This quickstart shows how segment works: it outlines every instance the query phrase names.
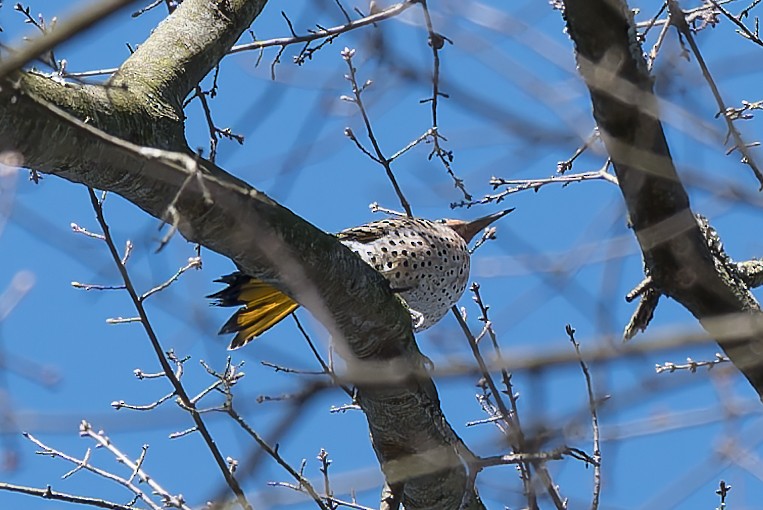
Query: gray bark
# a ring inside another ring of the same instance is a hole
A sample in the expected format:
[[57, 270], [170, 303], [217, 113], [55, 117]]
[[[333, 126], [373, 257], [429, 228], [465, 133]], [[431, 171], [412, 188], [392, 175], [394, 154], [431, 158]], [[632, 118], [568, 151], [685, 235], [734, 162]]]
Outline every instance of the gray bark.
[[652, 85], [629, 8], [624, 0], [565, 0], [567, 28], [575, 46], [580, 71], [590, 91], [594, 115], [603, 141], [612, 160], [627, 207], [631, 224], [642, 250], [646, 266], [658, 291], [676, 300], [694, 315], [748, 380], [759, 396], [763, 396], [763, 318], [759, 305], [735, 270], [720, 253], [714, 252], [690, 209], [689, 199], [674, 166], [660, 120]]

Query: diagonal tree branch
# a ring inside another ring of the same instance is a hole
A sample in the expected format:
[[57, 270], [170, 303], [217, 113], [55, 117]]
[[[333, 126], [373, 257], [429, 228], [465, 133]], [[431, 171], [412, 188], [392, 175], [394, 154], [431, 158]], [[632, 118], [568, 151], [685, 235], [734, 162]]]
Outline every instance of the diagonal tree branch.
[[347, 363], [347, 380], [358, 380], [359, 400], [369, 423], [374, 448], [390, 486], [402, 487], [402, 501], [407, 509], [483, 508], [474, 488], [466, 483], [465, 448], [446, 420], [440, 408], [437, 393], [412, 334], [410, 316], [384, 278], [336, 240], [215, 165], [189, 152], [183, 134], [182, 99], [223, 56], [256, 16], [265, 2], [185, 0], [123, 65], [106, 86], [62, 84], [38, 75], [17, 72], [0, 81], [0, 159], [118, 194], [154, 216], [168, 222], [186, 238], [231, 258], [243, 270], [275, 285], [305, 306], [329, 329]]
[[[630, 222], [641, 247], [647, 269], [657, 289], [685, 306], [714, 338], [759, 394], [763, 396], [763, 319], [758, 303], [725, 260], [712, 250], [690, 208], [689, 199], [674, 166], [662, 127], [650, 77], [636, 33], [631, 12], [624, 0], [564, 0], [568, 32], [575, 45], [580, 72], [590, 90], [594, 116], [611, 159], [628, 209]], [[735, 316], [736, 332], [718, 328], [716, 318]]]
[[181, 3], [169, 18], [158, 26], [151, 35], [119, 68], [108, 83], [113, 87], [126, 87], [134, 93], [155, 93], [164, 101], [180, 111], [183, 100], [220, 61], [259, 14], [268, 0], [226, 0], [211, 2], [190, 1]]

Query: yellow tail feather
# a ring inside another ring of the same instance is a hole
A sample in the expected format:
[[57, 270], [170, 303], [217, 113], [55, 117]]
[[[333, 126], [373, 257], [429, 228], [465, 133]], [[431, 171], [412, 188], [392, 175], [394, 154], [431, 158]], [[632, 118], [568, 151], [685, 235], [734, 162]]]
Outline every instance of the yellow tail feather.
[[240, 328], [229, 346], [230, 350], [236, 349], [246, 344], [272, 327], [298, 308], [298, 304], [282, 293], [274, 289], [270, 297], [272, 301], [255, 305], [248, 304], [235, 313], [236, 325]]
[[273, 287], [259, 280], [240, 273], [235, 273], [221, 279], [228, 287], [210, 297], [217, 298], [217, 304], [223, 306], [231, 306], [242, 305], [221, 329], [220, 334], [237, 332], [229, 347], [230, 350], [240, 348], [272, 327], [298, 308], [298, 304], [290, 298]]

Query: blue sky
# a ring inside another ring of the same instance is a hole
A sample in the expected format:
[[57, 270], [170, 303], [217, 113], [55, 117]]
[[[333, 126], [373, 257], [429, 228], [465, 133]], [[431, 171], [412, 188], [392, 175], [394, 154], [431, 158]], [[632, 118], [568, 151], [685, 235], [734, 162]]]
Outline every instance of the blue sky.
[[[35, 283], [0, 325], [0, 352], [7, 368], [0, 375], [0, 449], [6, 462], [0, 480], [127, 502], [128, 492], [85, 472], [59, 480], [72, 467], [59, 460], [34, 455], [35, 447], [19, 435], [26, 430], [50, 446], [78, 457], [93, 445], [76, 433], [83, 419], [104, 430], [123, 451], [136, 458], [143, 444], [151, 444], [144, 467], [159, 483], [197, 507], [217, 492], [222, 480], [197, 435], [170, 440], [167, 435], [191, 426], [190, 418], [170, 402], [151, 412], [112, 410], [112, 400], [145, 405], [170, 391], [165, 380], [136, 380], [132, 370], [157, 371], [159, 366], [139, 325], [106, 325], [106, 318], [134, 315], [126, 293], [75, 290], [69, 282], [118, 284], [118, 275], [102, 243], [71, 232], [70, 223], [98, 230], [85, 188], [50, 176], [32, 184], [23, 171], [0, 175], [0, 293], [19, 277]], [[216, 123], [246, 137], [244, 145], [221, 140], [216, 162], [324, 230], [333, 231], [374, 220], [369, 203], [400, 209], [382, 169], [358, 151], [342, 132], [349, 125], [359, 137], [364, 131], [356, 108], [339, 97], [350, 93], [340, 49], [353, 46], [359, 77], [375, 81], [363, 96], [378, 138], [388, 156], [431, 127], [430, 107], [418, 102], [430, 94], [431, 55], [416, 7], [400, 18], [340, 37], [300, 68], [290, 63], [296, 48], [286, 50], [272, 80], [270, 65], [277, 51], [253, 52], [231, 55], [221, 66], [219, 95], [210, 102]], [[498, 239], [480, 248], [473, 258], [472, 279], [479, 282], [506, 357], [570, 350], [563, 326], [572, 323], [584, 348], [620, 341], [620, 334], [633, 309], [622, 296], [643, 277], [638, 246], [627, 228], [620, 191], [609, 182], [593, 181], [514, 194], [501, 204], [453, 210], [448, 205], [462, 198], [440, 165], [427, 159], [429, 146], [418, 146], [392, 166], [417, 216], [472, 218], [510, 205], [518, 209], [498, 224]], [[436, 29], [454, 42], [442, 51], [442, 87], [451, 97], [440, 102], [439, 127], [455, 155], [454, 168], [476, 198], [491, 192], [490, 176], [523, 179], [551, 177], [558, 161], [567, 159], [593, 128], [587, 92], [578, 76], [560, 14], [544, 2], [431, 2]], [[603, 508], [716, 508], [719, 479], [731, 483], [730, 509], [755, 508], [763, 495], [759, 404], [754, 393], [736, 372], [725, 367], [696, 373], [654, 374], [655, 363], [712, 358], [718, 348], [712, 344], [592, 366], [596, 395], [609, 397], [601, 410], [604, 464]], [[330, 413], [330, 408], [348, 403], [339, 390], [318, 395], [279, 436], [279, 423], [292, 410], [290, 402], [256, 402], [257, 395], [277, 396], [300, 389], [306, 377], [276, 372], [260, 364], [262, 360], [311, 371], [318, 368], [292, 321], [287, 320], [251, 346], [231, 354], [247, 374], [237, 387], [237, 401], [251, 424], [268, 439], [278, 437], [281, 453], [296, 466], [305, 457], [308, 477], [319, 479], [317, 455], [322, 447], [330, 453], [337, 496], [356, 490], [360, 503], [376, 506], [381, 475], [369, 442], [366, 421], [360, 412]], [[763, 254], [761, 202], [751, 171], [724, 153], [724, 128], [694, 59], [684, 60], [675, 33], [670, 32], [655, 66], [656, 86], [663, 99], [670, 148], [690, 193], [694, 210], [711, 218], [732, 257], [741, 260]], [[198, 360], [220, 369], [225, 365], [227, 340], [215, 334], [230, 312], [210, 307], [204, 296], [220, 288], [212, 280], [234, 269], [230, 261], [204, 249], [202, 271], [190, 271], [166, 291], [150, 298], [147, 309], [164, 347], [190, 358], [182, 380], [192, 395], [212, 382]], [[578, 367], [571, 365], [514, 375], [525, 427], [565, 425], [565, 443], [591, 451], [584, 380]], [[193, 246], [177, 237], [158, 255], [159, 223], [116, 196], [107, 197], [105, 213], [118, 244], [131, 239], [136, 248], [128, 266], [138, 288], [145, 290], [167, 279], [194, 254]], [[728, 105], [758, 100], [762, 64], [760, 49], [736, 35], [731, 24], [724, 20], [696, 37]], [[116, 67], [165, 15], [159, 7], [136, 19], [125, 11], [56, 50], [71, 72]], [[498, 432], [489, 425], [467, 427], [465, 423], [482, 418], [473, 377], [437, 378], [445, 415], [467, 444], [482, 456], [505, 452]], [[286, 11], [297, 32], [343, 22], [334, 1], [297, 3], [272, 2], [252, 28], [261, 40], [289, 34], [280, 11]], [[268, 486], [267, 481], [290, 481], [287, 474], [267, 459], [244, 485], [257, 508], [312, 508], [288, 489]], [[416, 339], [438, 368], [469, 360], [468, 347], [451, 316]], [[491, 468], [479, 475], [480, 491], [489, 508], [520, 507], [522, 494], [513, 467]], [[700, 329], [687, 311], [663, 298], [649, 331], [632, 341], [657, 341]], [[582, 508], [590, 498], [592, 469], [569, 459], [551, 467], [572, 508]], [[225, 455], [245, 458], [253, 444], [225, 417], [209, 413], [207, 418]], [[18, 45], [21, 36], [36, 33], [7, 2], [0, 9], [1, 42]], [[208, 136], [198, 101], [187, 107], [189, 145], [208, 151]], [[63, 19], [88, 2], [28, 1], [32, 13]], [[65, 504], [0, 492], [0, 507], [31, 509], [63, 508]], [[576, 162], [574, 172], [599, 169], [602, 153], [587, 153]], [[325, 347], [328, 339], [320, 326], [304, 311], [299, 315], [317, 342]], [[748, 141], [761, 138], [761, 123], [756, 118], [740, 125]], [[125, 473], [104, 450], [94, 453], [100, 466]], [[388, 48], [383, 61], [373, 52], [373, 39], [380, 31]], [[466, 294], [461, 300], [476, 331], [478, 311]], [[650, 2], [642, 6], [642, 21], [659, 8]], [[736, 185], [750, 200], [723, 194]], [[423, 81], [399, 71], [407, 67], [423, 74]], [[735, 452], [730, 462], [719, 451]]]

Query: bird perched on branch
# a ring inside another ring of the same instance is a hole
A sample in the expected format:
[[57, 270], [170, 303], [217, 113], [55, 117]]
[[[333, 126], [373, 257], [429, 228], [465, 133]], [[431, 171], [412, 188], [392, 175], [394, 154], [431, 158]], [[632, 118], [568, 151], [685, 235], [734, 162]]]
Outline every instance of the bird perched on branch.
[[[514, 209], [509, 209], [470, 221], [450, 220], [432, 221], [418, 218], [398, 217], [385, 219], [341, 231], [336, 235], [338, 239], [388, 280], [392, 289], [398, 292], [410, 310], [415, 331], [420, 331], [428, 328], [440, 320], [459, 299], [466, 288], [470, 266], [468, 244], [476, 234]], [[238, 349], [272, 327], [298, 308], [298, 303], [270, 285], [241, 272], [234, 272], [215, 281], [227, 284], [226, 288], [209, 296], [219, 306], [241, 306], [221, 329], [219, 334], [236, 333], [228, 349]]]

